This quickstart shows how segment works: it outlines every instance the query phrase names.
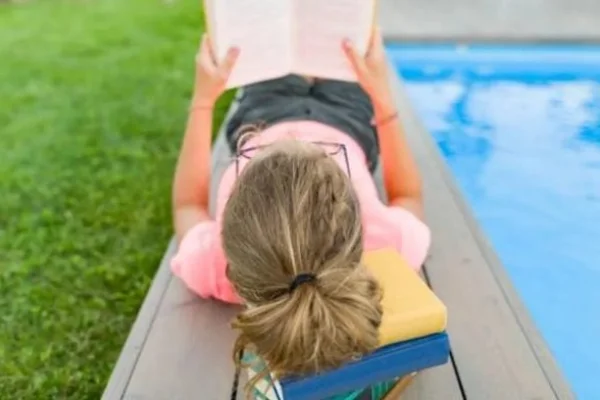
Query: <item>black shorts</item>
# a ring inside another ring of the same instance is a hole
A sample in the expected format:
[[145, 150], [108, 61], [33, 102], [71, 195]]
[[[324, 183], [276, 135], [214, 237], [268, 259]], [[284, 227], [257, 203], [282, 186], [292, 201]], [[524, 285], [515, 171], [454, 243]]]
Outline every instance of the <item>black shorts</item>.
[[227, 140], [232, 152], [236, 151], [241, 126], [256, 125], [266, 128], [280, 122], [304, 120], [316, 121], [338, 129], [346, 133], [358, 143], [365, 153], [371, 172], [375, 170], [379, 156], [379, 145], [375, 129], [372, 125], [373, 107], [368, 95], [355, 83], [330, 80], [316, 80], [313, 84], [300, 76], [290, 75], [285, 77], [246, 86], [239, 101], [239, 106], [232, 116], [227, 126], [226, 133]]

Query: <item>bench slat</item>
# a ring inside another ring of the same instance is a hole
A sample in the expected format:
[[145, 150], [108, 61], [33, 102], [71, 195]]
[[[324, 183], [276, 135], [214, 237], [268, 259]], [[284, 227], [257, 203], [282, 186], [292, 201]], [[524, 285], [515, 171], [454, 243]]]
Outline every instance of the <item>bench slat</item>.
[[401, 397], [402, 400], [463, 400], [463, 396], [451, 361], [442, 366], [419, 372], [411, 385], [407, 389]]
[[127, 390], [126, 399], [184, 400], [197, 398], [216, 399], [226, 399], [231, 391], [234, 368], [232, 353], [232, 344], [236, 336], [230, 328], [230, 321], [238, 310], [234, 307], [216, 302], [199, 299], [185, 288], [179, 280], [172, 279], [140, 358]]
[[148, 293], [134, 323], [103, 395], [102, 400], [107, 400], [120, 399], [125, 391], [143, 348], [147, 337], [150, 331], [155, 317], [171, 279], [171, 275], [167, 265], [167, 261], [175, 247], [175, 243], [173, 240], [169, 246], [150, 288]]

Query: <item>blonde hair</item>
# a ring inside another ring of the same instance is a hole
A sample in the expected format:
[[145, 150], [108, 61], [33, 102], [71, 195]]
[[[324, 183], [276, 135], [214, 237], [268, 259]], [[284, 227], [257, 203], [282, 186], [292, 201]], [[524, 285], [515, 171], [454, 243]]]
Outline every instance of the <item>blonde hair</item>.
[[[332, 368], [375, 349], [378, 344], [378, 328], [382, 319], [380, 286], [361, 264], [363, 251], [362, 228], [358, 202], [349, 178], [331, 157], [318, 145], [285, 139], [258, 152], [243, 170], [231, 194], [223, 215], [222, 240], [228, 264], [227, 274], [239, 295], [250, 305], [236, 317], [232, 326], [239, 331], [234, 351], [235, 356], [248, 349], [263, 359], [274, 377], [312, 373]], [[295, 277], [308, 273], [315, 279], [290, 289]]]

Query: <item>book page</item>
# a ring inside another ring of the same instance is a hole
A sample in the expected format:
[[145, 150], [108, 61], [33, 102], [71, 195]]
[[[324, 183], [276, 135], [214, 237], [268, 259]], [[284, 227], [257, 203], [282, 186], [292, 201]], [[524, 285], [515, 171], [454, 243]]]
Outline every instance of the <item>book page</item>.
[[269, 79], [288, 74], [291, 70], [291, 44], [292, 40], [291, 21], [291, 0], [206, 0], [207, 17], [215, 56], [218, 60], [222, 60], [230, 47], [235, 46], [240, 49], [240, 54], [227, 84], [227, 88], [243, 86], [247, 84]]
[[324, 78], [352, 81], [357, 80], [342, 49], [342, 42], [345, 37], [352, 40], [360, 53], [365, 54], [368, 48], [375, 19], [375, 0], [294, 0], [295, 15], [294, 24], [294, 50], [293, 69], [296, 73]]

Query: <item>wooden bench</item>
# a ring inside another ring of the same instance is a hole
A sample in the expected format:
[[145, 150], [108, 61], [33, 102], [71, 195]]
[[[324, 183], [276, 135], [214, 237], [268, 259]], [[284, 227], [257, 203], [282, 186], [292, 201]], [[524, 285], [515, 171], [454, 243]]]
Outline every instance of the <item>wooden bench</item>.
[[[433, 140], [413, 112], [399, 80], [394, 78], [392, 84], [396, 90], [398, 107], [411, 145], [422, 171], [426, 195], [426, 211], [433, 234], [432, 251], [424, 270], [426, 280], [449, 308], [449, 332], [452, 348], [451, 363], [420, 373], [401, 398], [405, 400], [459, 400], [518, 400], [575, 399], [571, 391], [516, 293], [497, 257], [474, 220], [443, 160]], [[171, 242], [103, 395], [103, 400], [190, 400], [194, 399], [223, 400], [230, 398], [234, 373], [231, 350], [235, 335], [228, 326], [237, 308], [199, 299], [190, 293], [170, 274], [168, 263], [175, 248]], [[214, 160], [215, 178], [228, 162], [226, 153], [218, 149], [225, 143], [221, 140], [215, 144], [215, 153], [226, 155]]]

